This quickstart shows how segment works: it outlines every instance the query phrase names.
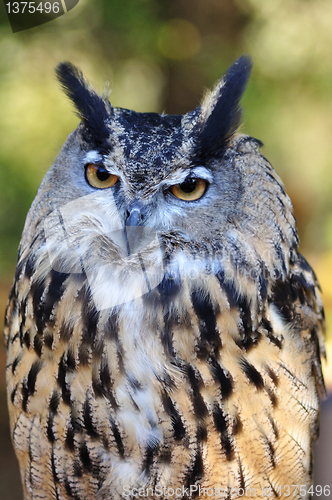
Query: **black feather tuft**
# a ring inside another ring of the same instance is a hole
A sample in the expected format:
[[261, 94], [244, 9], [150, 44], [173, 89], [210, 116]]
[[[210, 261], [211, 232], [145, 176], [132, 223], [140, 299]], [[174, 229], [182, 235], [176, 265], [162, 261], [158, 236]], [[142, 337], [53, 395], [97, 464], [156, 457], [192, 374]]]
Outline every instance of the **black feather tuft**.
[[111, 105], [90, 88], [81, 71], [77, 69], [74, 65], [68, 62], [64, 62], [57, 66], [55, 71], [58, 79], [65, 93], [73, 103], [77, 110], [77, 114], [92, 137], [94, 142], [102, 144], [109, 138], [110, 132], [107, 123], [110, 118]]
[[239, 126], [242, 113], [239, 104], [246, 87], [251, 72], [252, 64], [250, 57], [246, 55], [242, 55], [228, 70], [226, 74], [216, 89], [212, 99], [216, 100], [212, 110], [206, 119], [199, 136], [199, 152], [201, 157], [204, 158], [214, 155], [218, 155], [222, 153], [226, 147], [229, 139]]

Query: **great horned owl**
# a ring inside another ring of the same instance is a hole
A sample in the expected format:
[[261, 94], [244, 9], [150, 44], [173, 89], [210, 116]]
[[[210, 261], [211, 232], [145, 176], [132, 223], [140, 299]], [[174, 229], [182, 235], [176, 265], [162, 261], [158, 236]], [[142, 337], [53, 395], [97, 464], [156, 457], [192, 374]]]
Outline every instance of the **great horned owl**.
[[323, 344], [323, 309], [314, 273], [298, 251], [298, 236], [290, 201], [277, 174], [259, 152], [260, 141], [236, 133], [241, 115], [239, 104], [251, 70], [251, 59], [242, 55], [197, 109], [183, 116], [136, 112], [114, 107], [90, 88], [80, 72], [71, 63], [60, 64], [55, 72], [82, 120], [67, 140], [55, 162], [43, 180], [27, 218], [19, 250], [17, 270], [7, 309], [5, 339], [8, 356], [7, 383], [12, 438], [20, 465], [25, 499], [125, 499], [138, 497], [167, 499], [195, 497], [238, 498], [310, 497], [312, 469], [311, 444], [318, 431], [319, 393], [324, 391], [320, 361]]

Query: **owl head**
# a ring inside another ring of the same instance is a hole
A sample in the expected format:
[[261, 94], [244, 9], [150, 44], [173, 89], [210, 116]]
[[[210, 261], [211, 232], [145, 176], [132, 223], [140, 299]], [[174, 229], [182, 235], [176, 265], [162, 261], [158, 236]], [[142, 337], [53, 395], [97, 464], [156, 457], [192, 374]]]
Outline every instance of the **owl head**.
[[[137, 112], [112, 106], [107, 99], [97, 94], [88, 84], [79, 70], [69, 63], [60, 63], [55, 72], [65, 92], [74, 104], [81, 122], [65, 143], [57, 159], [42, 183], [28, 218], [20, 252], [31, 245], [32, 226], [44, 234], [39, 252], [46, 274], [49, 265], [60, 272], [80, 273], [83, 267], [91, 282], [102, 283], [106, 268], [99, 263], [110, 262], [111, 278], [122, 286], [125, 295], [132, 282], [139, 283], [138, 296], [149, 269], [153, 270], [147, 289], [160, 282], [165, 271], [165, 261], [171, 261], [176, 254], [176, 267], [183, 273], [194, 267], [198, 273], [209, 268], [225, 275], [226, 269], [235, 269], [240, 273], [254, 273], [250, 279], [262, 282], [264, 273], [279, 275], [286, 272], [297, 238], [291, 204], [279, 179], [270, 165], [258, 152], [261, 142], [237, 133], [241, 117], [240, 100], [246, 86], [252, 67], [250, 57], [242, 56], [230, 68], [212, 92], [207, 95], [200, 106], [183, 116]], [[101, 297], [108, 292], [98, 285]]]
[[[90, 88], [80, 72], [70, 63], [61, 63], [56, 71], [63, 88], [76, 107], [81, 123], [70, 142], [70, 148], [77, 147], [76, 161], [72, 158], [70, 182], [79, 188], [80, 196], [102, 191], [105, 200], [110, 193], [115, 202], [117, 212], [123, 223], [153, 227], [159, 231], [182, 230], [192, 240], [195, 235], [202, 237], [202, 224], [208, 224], [210, 231], [219, 225], [225, 215], [225, 221], [235, 215], [236, 199], [240, 190], [241, 176], [235, 176], [229, 157], [231, 140], [240, 122], [241, 113], [239, 102], [246, 86], [251, 69], [251, 60], [244, 55], [231, 67], [212, 93], [207, 96], [200, 107], [183, 116], [152, 113], [142, 113], [114, 107]], [[54, 170], [60, 169], [58, 176], [65, 184], [70, 181], [57, 161]], [[219, 221], [214, 225], [216, 212]]]

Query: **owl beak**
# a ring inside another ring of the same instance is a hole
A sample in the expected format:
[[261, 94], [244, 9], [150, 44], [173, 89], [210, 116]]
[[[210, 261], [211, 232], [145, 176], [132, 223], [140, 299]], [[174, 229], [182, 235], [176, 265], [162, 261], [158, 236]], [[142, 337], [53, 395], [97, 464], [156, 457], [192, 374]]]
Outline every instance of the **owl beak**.
[[126, 226], [140, 226], [142, 223], [142, 215], [140, 210], [138, 207], [134, 207], [129, 211], [127, 213], [127, 217], [125, 223]]
[[130, 208], [127, 212], [127, 217], [125, 221], [125, 225], [124, 229], [128, 255], [137, 251], [138, 248], [143, 235], [144, 229], [142, 226], [142, 216], [140, 208], [136, 204]]

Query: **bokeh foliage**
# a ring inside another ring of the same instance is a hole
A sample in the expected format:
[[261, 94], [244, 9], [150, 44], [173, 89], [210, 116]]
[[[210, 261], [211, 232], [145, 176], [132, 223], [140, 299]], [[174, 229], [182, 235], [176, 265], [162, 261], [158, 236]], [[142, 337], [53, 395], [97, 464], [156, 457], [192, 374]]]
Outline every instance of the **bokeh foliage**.
[[[265, 145], [263, 152], [280, 174], [293, 201], [301, 238], [303, 252], [318, 269], [332, 268], [332, 65], [332, 2], [328, 0], [178, 0], [80, 0], [79, 5], [66, 15], [39, 27], [12, 34], [2, 2], [0, 8], [0, 272], [2, 283], [11, 279], [15, 265], [17, 247], [26, 214], [40, 182], [69, 132], [75, 127], [78, 121], [55, 80], [53, 69], [60, 60], [69, 60], [80, 67], [101, 92], [107, 80], [113, 90], [110, 97], [112, 104], [144, 111], [185, 112], [197, 106], [205, 88], [210, 88], [242, 52], [252, 54], [254, 69], [244, 100], [244, 131], [262, 140]], [[328, 309], [332, 306], [332, 287], [329, 273], [323, 271], [321, 277]]]

